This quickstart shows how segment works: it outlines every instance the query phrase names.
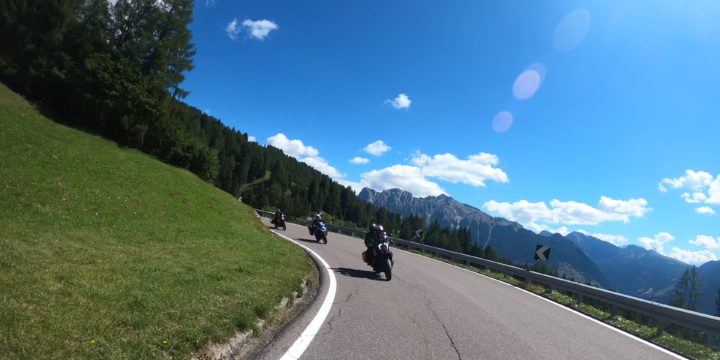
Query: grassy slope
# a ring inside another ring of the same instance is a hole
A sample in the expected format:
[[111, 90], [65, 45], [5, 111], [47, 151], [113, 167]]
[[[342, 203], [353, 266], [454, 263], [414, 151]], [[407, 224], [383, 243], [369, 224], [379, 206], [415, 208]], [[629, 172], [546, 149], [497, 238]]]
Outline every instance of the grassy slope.
[[134, 150], [121, 149], [116, 144], [49, 121], [24, 100], [0, 83], [0, 358], [156, 358], [185, 357], [208, 342], [226, 340], [235, 330], [252, 328], [258, 316], [267, 317], [282, 297], [290, 294], [311, 271], [311, 262], [296, 246], [273, 237], [257, 221], [251, 209], [240, 205], [229, 195], [200, 180], [189, 172], [166, 165]]

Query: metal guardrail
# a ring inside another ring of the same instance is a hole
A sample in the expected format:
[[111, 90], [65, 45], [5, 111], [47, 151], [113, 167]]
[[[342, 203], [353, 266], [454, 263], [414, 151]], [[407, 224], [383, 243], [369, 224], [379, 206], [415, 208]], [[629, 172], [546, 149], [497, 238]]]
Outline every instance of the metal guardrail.
[[[422, 244], [397, 238], [391, 238], [394, 242], [403, 246], [446, 257], [469, 264], [475, 264], [516, 277], [522, 278], [551, 288], [568, 292], [578, 296], [597, 300], [609, 304], [614, 307], [632, 311], [658, 320], [661, 326], [657, 327], [661, 333], [665, 325], [672, 324], [709, 333], [720, 335], [720, 317], [713, 316], [642, 299], [603, 289], [586, 285], [555, 277], [527, 270], [514, 266]], [[334, 232], [343, 233], [353, 236], [364, 236], [367, 231], [363, 229], [351, 228], [331, 224], [327, 224], [329, 230]], [[261, 216], [272, 217], [273, 213], [261, 210], [256, 210]]]

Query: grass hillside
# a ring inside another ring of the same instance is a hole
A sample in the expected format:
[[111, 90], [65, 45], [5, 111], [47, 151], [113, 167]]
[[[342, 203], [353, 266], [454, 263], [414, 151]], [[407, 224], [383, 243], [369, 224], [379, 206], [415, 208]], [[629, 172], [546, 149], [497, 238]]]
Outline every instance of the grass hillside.
[[270, 235], [256, 219], [251, 209], [238, 203], [234, 198], [186, 171], [169, 166], [134, 150], [123, 149], [111, 142], [55, 123], [45, 118], [23, 99], [0, 83], [0, 359], [69, 358], [185, 358], [210, 341], [224, 341], [236, 330], [252, 328], [258, 317], [268, 318], [283, 296], [289, 296], [311, 272], [312, 263], [298, 247]]

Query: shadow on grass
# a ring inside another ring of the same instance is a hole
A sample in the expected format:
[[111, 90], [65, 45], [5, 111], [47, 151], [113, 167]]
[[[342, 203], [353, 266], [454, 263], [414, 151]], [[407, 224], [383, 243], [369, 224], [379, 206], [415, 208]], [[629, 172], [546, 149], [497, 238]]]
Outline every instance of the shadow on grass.
[[357, 278], [362, 278], [375, 280], [380, 279], [380, 275], [372, 271], [353, 269], [340, 267], [338, 268], [333, 268], [334, 271], [342, 275]]

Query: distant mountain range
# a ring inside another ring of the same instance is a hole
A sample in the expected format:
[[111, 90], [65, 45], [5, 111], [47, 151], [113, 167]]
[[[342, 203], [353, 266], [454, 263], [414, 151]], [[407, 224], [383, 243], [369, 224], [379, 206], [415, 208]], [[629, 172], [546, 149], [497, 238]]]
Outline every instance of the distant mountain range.
[[411, 193], [398, 189], [394, 189], [378, 192], [365, 187], [358, 195], [359, 199], [371, 203], [377, 207], [384, 207], [389, 211], [397, 213], [404, 217], [413, 214], [424, 218], [428, 224], [437, 220], [441, 226], [452, 228], [470, 228], [472, 241], [481, 246], [490, 246], [503, 256], [516, 263], [532, 263], [536, 244], [550, 245], [551, 255], [548, 265], [562, 276], [586, 283], [592, 283], [609, 288], [609, 282], [593, 261], [574, 243], [558, 234], [544, 237], [526, 229], [516, 222], [491, 216], [474, 207], [460, 203], [452, 198], [444, 195], [434, 197], [414, 198]]
[[[424, 218], [428, 224], [437, 221], [441, 226], [454, 229], [461, 228], [470, 229], [472, 239], [477, 245], [493, 247], [498, 253], [516, 263], [530, 263], [537, 243], [551, 246], [551, 256], [548, 265], [562, 276], [581, 282], [592, 282], [606, 288], [630, 295], [654, 301], [667, 303], [677, 280], [690, 265], [635, 245], [630, 245], [621, 248], [610, 243], [582, 233], [574, 232], [564, 236], [544, 231], [538, 234], [526, 229], [518, 223], [503, 218], [493, 217], [472, 206], [461, 203], [446, 195], [415, 198], [411, 193], [398, 189], [392, 189], [379, 192], [365, 187], [358, 195], [359, 199], [399, 214], [404, 217], [412, 214]], [[706, 263], [699, 267], [702, 296], [697, 310], [715, 315], [715, 298], [720, 287], [720, 261]]]
[[655, 301], [666, 303], [675, 283], [689, 265], [678, 260], [661, 255], [655, 251], [651, 251], [635, 245], [629, 245], [622, 248], [594, 237], [577, 232], [573, 232], [565, 236], [576, 244], [599, 266], [610, 282], [612, 289], [622, 293]]

